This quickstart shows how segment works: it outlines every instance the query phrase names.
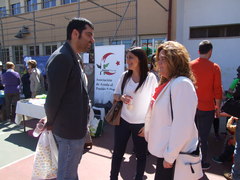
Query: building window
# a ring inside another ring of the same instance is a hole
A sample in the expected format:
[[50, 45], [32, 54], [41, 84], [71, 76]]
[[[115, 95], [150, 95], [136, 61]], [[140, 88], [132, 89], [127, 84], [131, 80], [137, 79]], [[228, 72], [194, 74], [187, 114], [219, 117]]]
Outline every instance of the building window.
[[153, 39], [154, 43], [154, 53], [155, 53], [160, 44], [164, 43], [166, 40], [166, 38], [155, 38]]
[[57, 49], [57, 45], [47, 45], [49, 46], [45, 46], [45, 55], [50, 55]]
[[102, 42], [95, 42], [95, 46], [103, 46], [105, 44]]
[[26, 3], [26, 7], [27, 9], [26, 10], [27, 12], [31, 12], [37, 10], [37, 0], [27, 0]]
[[142, 49], [146, 51], [147, 56], [149, 56], [156, 52], [156, 51], [160, 44], [161, 44], [166, 41], [166, 38], [164, 37], [160, 38], [151, 38], [143, 39], [139, 42], [141, 42], [141, 45]]
[[67, 4], [77, 2], [77, 0], [63, 0], [63, 4]]
[[114, 40], [113, 42], [112, 40], [112, 45], [120, 45], [121, 44], [121, 40]]
[[114, 42], [113, 40], [111, 44], [114, 45], [121, 45], [121, 44], [125, 45], [125, 49], [129, 49], [130, 48], [132, 44], [132, 40], [114, 40]]
[[195, 27], [190, 27], [190, 38], [206, 38], [223, 37], [233, 37], [240, 36], [240, 24], [230, 24], [232, 25], [227, 25], [213, 26]]
[[6, 11], [6, 7], [0, 7], [0, 17], [3, 17], [7, 15]]
[[129, 49], [132, 45], [132, 41], [130, 40], [122, 40], [122, 44], [126, 45], [125, 46], [125, 49]]
[[12, 12], [11, 10], [12, 14], [12, 15], [16, 15], [21, 13], [21, 10], [20, 3], [15, 3], [17, 4], [12, 4], [11, 7]]
[[[31, 56], [35, 56], [34, 53], [34, 46], [29, 46], [29, 55]], [[39, 56], [39, 46], [36, 46], [36, 56]]]
[[1, 60], [4, 65], [7, 61], [10, 61], [10, 57], [9, 48], [3, 48], [5, 49], [1, 49], [0, 54]]
[[240, 36], [240, 24], [237, 25], [231, 26], [229, 26], [226, 30], [226, 36], [229, 37]]
[[43, 7], [44, 8], [48, 8], [56, 6], [56, 0], [44, 0], [42, 1]]
[[23, 47], [21, 46], [13, 46], [13, 56], [14, 54], [13, 60], [14, 60], [16, 64], [22, 64], [23, 62]]
[[141, 42], [141, 46], [144, 51], [145, 49], [145, 51], [147, 55], [148, 56], [154, 53], [153, 39], [142, 39]]

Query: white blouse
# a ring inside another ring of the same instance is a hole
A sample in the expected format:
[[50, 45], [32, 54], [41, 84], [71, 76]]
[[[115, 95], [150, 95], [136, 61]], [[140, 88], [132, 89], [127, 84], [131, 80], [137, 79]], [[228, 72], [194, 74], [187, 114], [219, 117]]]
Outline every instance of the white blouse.
[[[132, 108], [130, 109], [127, 108], [128, 105], [123, 103], [123, 109], [122, 107], [121, 117], [126, 121], [129, 123], [134, 124], [139, 124], [144, 123], [146, 114], [153, 94], [154, 94], [155, 90], [155, 89], [158, 85], [157, 79], [153, 73], [149, 72], [147, 77], [145, 81], [141, 87], [139, 88], [137, 92], [135, 92], [135, 90], [139, 83], [135, 83], [131, 78], [128, 79], [125, 85], [123, 93], [132, 97]], [[121, 94], [121, 87], [124, 75], [127, 72], [124, 72], [118, 82], [115, 90], [114, 94]]]

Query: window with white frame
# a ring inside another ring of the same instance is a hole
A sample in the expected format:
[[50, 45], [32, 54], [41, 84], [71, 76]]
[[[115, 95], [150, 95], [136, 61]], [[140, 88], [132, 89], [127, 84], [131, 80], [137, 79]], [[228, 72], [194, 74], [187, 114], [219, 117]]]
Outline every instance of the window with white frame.
[[10, 57], [9, 48], [3, 48], [5, 49], [1, 49], [1, 60], [4, 65], [7, 61], [10, 61]]
[[56, 5], [56, 0], [42, 0], [42, 8], [46, 8], [55, 7]]
[[23, 46], [13, 46], [13, 60], [15, 63], [16, 64], [22, 64], [23, 62]]
[[95, 42], [95, 46], [103, 46], [105, 44], [102, 42]]
[[0, 17], [3, 17], [7, 15], [6, 8], [7, 7], [0, 7]]
[[46, 45], [45, 48], [45, 55], [50, 55], [57, 49], [57, 45]]
[[165, 40], [166, 42], [166, 38], [164, 37], [160, 38], [147, 38], [141, 39], [140, 44], [140, 45], [142, 48], [142, 49], [146, 51], [147, 55], [147, 56], [151, 55], [156, 52], [156, 50], [160, 44], [162, 44]]
[[37, 0], [26, 0], [26, 10], [27, 12], [31, 12], [37, 10]]
[[77, 0], [62, 0], [62, 4], [68, 4], [73, 3], [79, 1]]
[[11, 7], [11, 11], [12, 15], [16, 15], [21, 13], [21, 10], [20, 3], [15, 3], [17, 4], [12, 4]]
[[132, 40], [114, 40], [114, 42], [113, 40], [111, 44], [114, 45], [121, 45], [121, 44], [125, 45], [125, 49], [129, 49], [132, 45]]
[[[29, 55], [31, 56], [35, 56], [34, 51], [34, 46], [29, 46]], [[39, 56], [39, 46], [36, 46], [36, 56]]]

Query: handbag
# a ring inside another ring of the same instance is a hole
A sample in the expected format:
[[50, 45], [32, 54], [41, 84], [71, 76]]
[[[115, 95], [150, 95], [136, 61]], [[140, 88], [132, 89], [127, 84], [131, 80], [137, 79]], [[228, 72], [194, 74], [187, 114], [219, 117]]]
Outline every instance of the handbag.
[[234, 116], [240, 118], [240, 100], [237, 100], [233, 98], [231, 98], [227, 100], [223, 105], [221, 109], [224, 112], [231, 115], [232, 116]]
[[32, 180], [45, 179], [53, 179], [57, 177], [58, 163], [58, 151], [56, 143], [52, 133], [52, 131], [44, 130], [39, 138], [38, 143], [36, 148], [36, 152], [34, 158], [33, 169], [32, 176]]
[[[123, 102], [121, 101], [115, 101], [114, 99], [113, 104], [111, 108], [108, 112], [105, 117], [105, 120], [110, 124], [115, 126], [120, 124], [121, 113], [122, 105], [123, 107]], [[127, 73], [125, 73], [121, 87], [121, 94], [123, 94], [124, 87], [126, 83], [127, 79]]]
[[201, 157], [199, 153], [199, 155], [195, 155], [186, 153], [180, 153], [177, 158], [175, 162], [174, 179], [175, 180], [183, 180], [187, 178], [189, 180], [196, 180], [200, 179], [203, 175], [201, 163]]
[[[174, 176], [174, 180], [183, 180], [187, 178], [189, 180], [195, 180], [200, 179], [203, 175], [202, 167], [201, 162], [201, 157], [200, 144], [198, 140], [198, 144], [196, 150], [192, 152], [180, 152], [177, 158], [176, 159], [175, 163]], [[170, 97], [171, 115], [173, 121], [173, 110], [172, 106], [171, 89], [170, 91]]]
[[122, 106], [123, 105], [122, 101], [114, 101], [111, 109], [110, 109], [105, 117], [105, 119], [109, 124], [114, 125], [119, 125], [120, 123], [121, 112]]

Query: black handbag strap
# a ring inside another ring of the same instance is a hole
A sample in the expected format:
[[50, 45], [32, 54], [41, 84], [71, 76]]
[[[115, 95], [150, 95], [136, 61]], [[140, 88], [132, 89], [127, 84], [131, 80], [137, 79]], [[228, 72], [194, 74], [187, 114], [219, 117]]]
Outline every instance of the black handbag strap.
[[171, 86], [170, 88], [170, 102], [171, 112], [171, 116], [173, 122], [173, 112], [172, 103], [171, 90]]

